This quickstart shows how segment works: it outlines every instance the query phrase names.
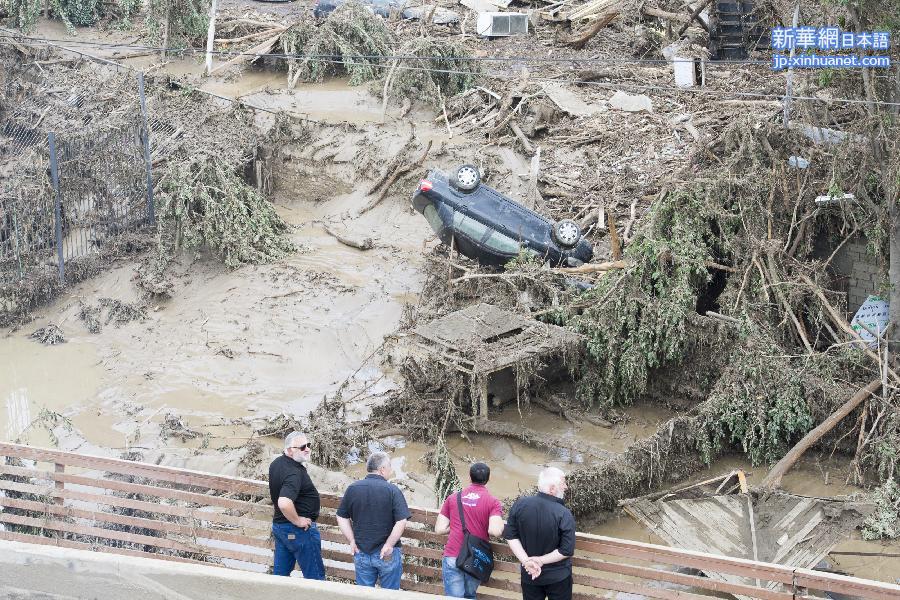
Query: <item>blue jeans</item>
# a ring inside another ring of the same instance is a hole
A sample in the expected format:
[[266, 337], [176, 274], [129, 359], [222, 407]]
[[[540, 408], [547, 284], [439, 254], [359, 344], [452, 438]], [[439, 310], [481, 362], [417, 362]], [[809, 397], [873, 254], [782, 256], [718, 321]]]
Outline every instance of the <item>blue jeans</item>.
[[290, 523], [273, 523], [272, 531], [275, 541], [273, 574], [281, 576], [289, 576], [294, 568], [295, 563], [298, 563], [304, 578], [308, 579], [325, 580], [325, 570], [321, 552], [321, 540], [319, 532], [314, 522], [306, 531]]
[[361, 551], [354, 555], [354, 561], [356, 580], [357, 585], [371, 587], [375, 587], [376, 581], [380, 581], [382, 589], [400, 589], [402, 570], [402, 553], [400, 549], [395, 547], [392, 556], [386, 560], [380, 559], [380, 549], [373, 553], [365, 553]]
[[476, 591], [480, 583], [479, 579], [464, 572], [456, 567], [456, 557], [444, 557], [442, 567], [445, 596], [472, 599], [476, 598]]

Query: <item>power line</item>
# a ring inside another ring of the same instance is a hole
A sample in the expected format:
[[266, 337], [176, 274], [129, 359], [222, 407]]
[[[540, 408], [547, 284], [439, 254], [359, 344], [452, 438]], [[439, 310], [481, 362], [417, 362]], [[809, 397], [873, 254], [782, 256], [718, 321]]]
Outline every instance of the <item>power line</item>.
[[[741, 98], [783, 101], [784, 95], [764, 92], [745, 92], [708, 89], [700, 87], [684, 88], [672, 86], [651, 85], [625, 82], [610, 83], [573, 79], [561, 79], [548, 77], [530, 76], [530, 80], [557, 83], [561, 82], [577, 85], [591, 86], [603, 89], [620, 90], [628, 88], [646, 91], [673, 92], [714, 96], [727, 99]], [[823, 98], [812, 96], [791, 96], [791, 100], [847, 104], [869, 104], [877, 106], [896, 107], [900, 106], [900, 102], [875, 101], [871, 102], [865, 99], [841, 98]], [[425, 67], [417, 67], [388, 64], [372, 64], [371, 67], [385, 69], [394, 68], [408, 71], [477, 76], [485, 74], [474, 71]], [[347, 60], [335, 60], [335, 55], [321, 55], [322, 59], [311, 55], [263, 54], [242, 53], [251, 56], [280, 58], [284, 59], [315, 58], [319, 61], [331, 64], [346, 64]], [[489, 77], [508, 80], [517, 80], [520, 76], [491, 73]], [[24, 45], [52, 44], [50, 39], [26, 37], [36, 42]], [[374, 60], [382, 61], [393, 60], [388, 56], [371, 56]], [[100, 58], [101, 60], [125, 67], [132, 68], [110, 60]], [[0, 37], [15, 37], [13, 36], [0, 34]], [[348, 58], [365, 58], [360, 55]], [[426, 57], [411, 57], [418, 59], [426, 59]], [[83, 54], [92, 58], [99, 58], [89, 55]]]
[[[463, 56], [378, 55], [357, 54], [351, 57], [361, 59], [418, 60], [436, 60], [475, 62], [520, 62], [558, 64], [577, 63], [620, 64], [645, 64], [652, 65], [669, 64], [673, 62], [694, 62], [692, 58], [674, 60], [618, 57], [614, 58], [591, 57], [579, 58], [539, 57], [531, 56], [485, 56], [481, 57]], [[163, 52], [178, 54], [190, 53], [206, 55], [206, 50], [202, 48], [185, 47], [181, 48], [143, 45], [139, 44], [35, 37], [16, 33], [7, 33], [0, 36], [5, 37], [41, 42], [100, 47]], [[229, 57], [250, 56], [265, 58], [320, 59], [339, 58], [343, 56], [334, 54], [312, 54], [258, 53], [223, 50], [213, 50], [210, 54]], [[770, 65], [772, 61], [743, 59], [705, 60], [706, 66], [714, 66], [731, 64], [744, 65], [756, 64], [763, 65]]]

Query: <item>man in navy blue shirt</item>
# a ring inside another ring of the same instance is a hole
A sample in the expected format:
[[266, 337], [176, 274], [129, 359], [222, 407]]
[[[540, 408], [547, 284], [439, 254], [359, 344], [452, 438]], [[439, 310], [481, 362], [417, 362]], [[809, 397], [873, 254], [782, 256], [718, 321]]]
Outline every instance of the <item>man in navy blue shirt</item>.
[[563, 471], [549, 466], [541, 472], [538, 479], [538, 494], [521, 498], [513, 504], [503, 534], [513, 552], [521, 564], [521, 584], [523, 600], [572, 600], [572, 558], [575, 548], [575, 522], [572, 513], [564, 506], [563, 499], [567, 487]]
[[306, 434], [294, 431], [285, 438], [283, 453], [271, 463], [269, 470], [269, 488], [274, 509], [272, 531], [275, 542], [273, 574], [288, 577], [298, 563], [304, 578], [325, 580], [325, 572], [321, 551], [321, 539], [316, 524], [320, 509], [320, 496], [304, 465], [310, 460], [311, 446]]
[[399, 589], [402, 572], [402, 555], [400, 547], [400, 539], [408, 519], [411, 515], [404, 497], [399, 488], [387, 481], [393, 474], [389, 456], [384, 451], [371, 454], [367, 462], [367, 476], [363, 479], [352, 483], [345, 492], [336, 514], [339, 527], [350, 545], [354, 558], [357, 585], [372, 587], [379, 581], [383, 589]]

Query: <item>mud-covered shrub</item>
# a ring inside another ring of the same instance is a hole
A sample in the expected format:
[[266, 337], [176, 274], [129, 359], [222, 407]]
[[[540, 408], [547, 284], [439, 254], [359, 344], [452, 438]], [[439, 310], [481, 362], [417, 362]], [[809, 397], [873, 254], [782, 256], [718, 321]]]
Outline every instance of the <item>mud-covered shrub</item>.
[[[204, 39], [207, 33], [211, 0], [147, 0], [147, 14], [144, 24], [148, 38], [155, 43], [161, 43], [165, 41], [168, 47], [189, 46], [193, 43]], [[120, 0], [126, 2], [131, 0]]]
[[569, 316], [563, 311], [551, 313], [551, 319], [571, 327], [586, 336], [588, 362], [583, 366], [578, 393], [585, 403], [629, 404], [646, 391], [649, 376], [652, 369], [675, 363], [684, 357], [687, 349], [695, 340], [690, 339], [686, 316], [696, 309], [698, 297], [711, 277], [707, 262], [728, 253], [728, 243], [720, 216], [723, 210], [724, 189], [698, 187], [669, 193], [653, 207], [648, 225], [628, 247], [624, 257], [630, 266], [621, 273], [608, 273], [597, 286], [581, 295], [574, 303], [585, 307], [581, 314]]
[[289, 83], [292, 88], [299, 81], [321, 82], [326, 75], [347, 73], [350, 85], [357, 85], [380, 77], [385, 67], [385, 56], [391, 55], [391, 48], [394, 42], [394, 35], [381, 18], [358, 2], [348, 2], [334, 10], [320, 25], [310, 20], [303, 21], [282, 35], [281, 42], [285, 54], [295, 57], [289, 60]]
[[813, 425], [802, 368], [796, 367], [771, 338], [756, 331], [749, 333], [733, 354], [729, 365], [714, 387], [702, 413], [701, 426], [697, 432], [698, 448], [708, 464], [726, 443], [738, 443], [754, 465], [775, 462], [783, 455], [791, 441], [808, 431]]
[[397, 55], [405, 58], [395, 60], [387, 77], [389, 97], [407, 97], [420, 100], [439, 107], [442, 98], [449, 98], [474, 86], [479, 71], [478, 64], [463, 45], [448, 40], [419, 37], [408, 40], [401, 45]]
[[868, 540], [885, 539], [892, 539], [900, 537], [900, 486], [894, 478], [889, 478], [873, 493], [873, 499], [876, 509], [864, 522], [862, 533], [863, 537]]
[[277, 214], [272, 204], [231, 169], [214, 159], [200, 164], [176, 168], [164, 183], [160, 200], [162, 207], [159, 224], [164, 252], [172, 253], [184, 247], [191, 248], [207, 247], [221, 257], [227, 266], [233, 268], [243, 264], [258, 264], [276, 259], [292, 251], [295, 246], [283, 235], [289, 227]]

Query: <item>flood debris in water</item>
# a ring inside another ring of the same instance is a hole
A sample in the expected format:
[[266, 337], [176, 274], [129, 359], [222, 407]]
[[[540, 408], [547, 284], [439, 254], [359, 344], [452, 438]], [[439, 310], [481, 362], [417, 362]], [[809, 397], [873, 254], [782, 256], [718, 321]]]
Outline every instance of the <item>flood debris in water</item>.
[[33, 339], [44, 345], [55, 345], [65, 343], [66, 340], [62, 331], [55, 323], [49, 323], [49, 324], [34, 331], [30, 336]]
[[[871, 504], [847, 500], [808, 497], [764, 489], [756, 490], [748, 488], [743, 471], [733, 471], [718, 477], [668, 492], [627, 500], [622, 503], [624, 511], [670, 545], [690, 550], [779, 564], [799, 568], [813, 568], [826, 557], [831, 549], [850, 534], [874, 510]], [[751, 579], [707, 570], [706, 575], [717, 580], [752, 585], [760, 583]], [[765, 586], [774, 589], [778, 582], [767, 582]]]

